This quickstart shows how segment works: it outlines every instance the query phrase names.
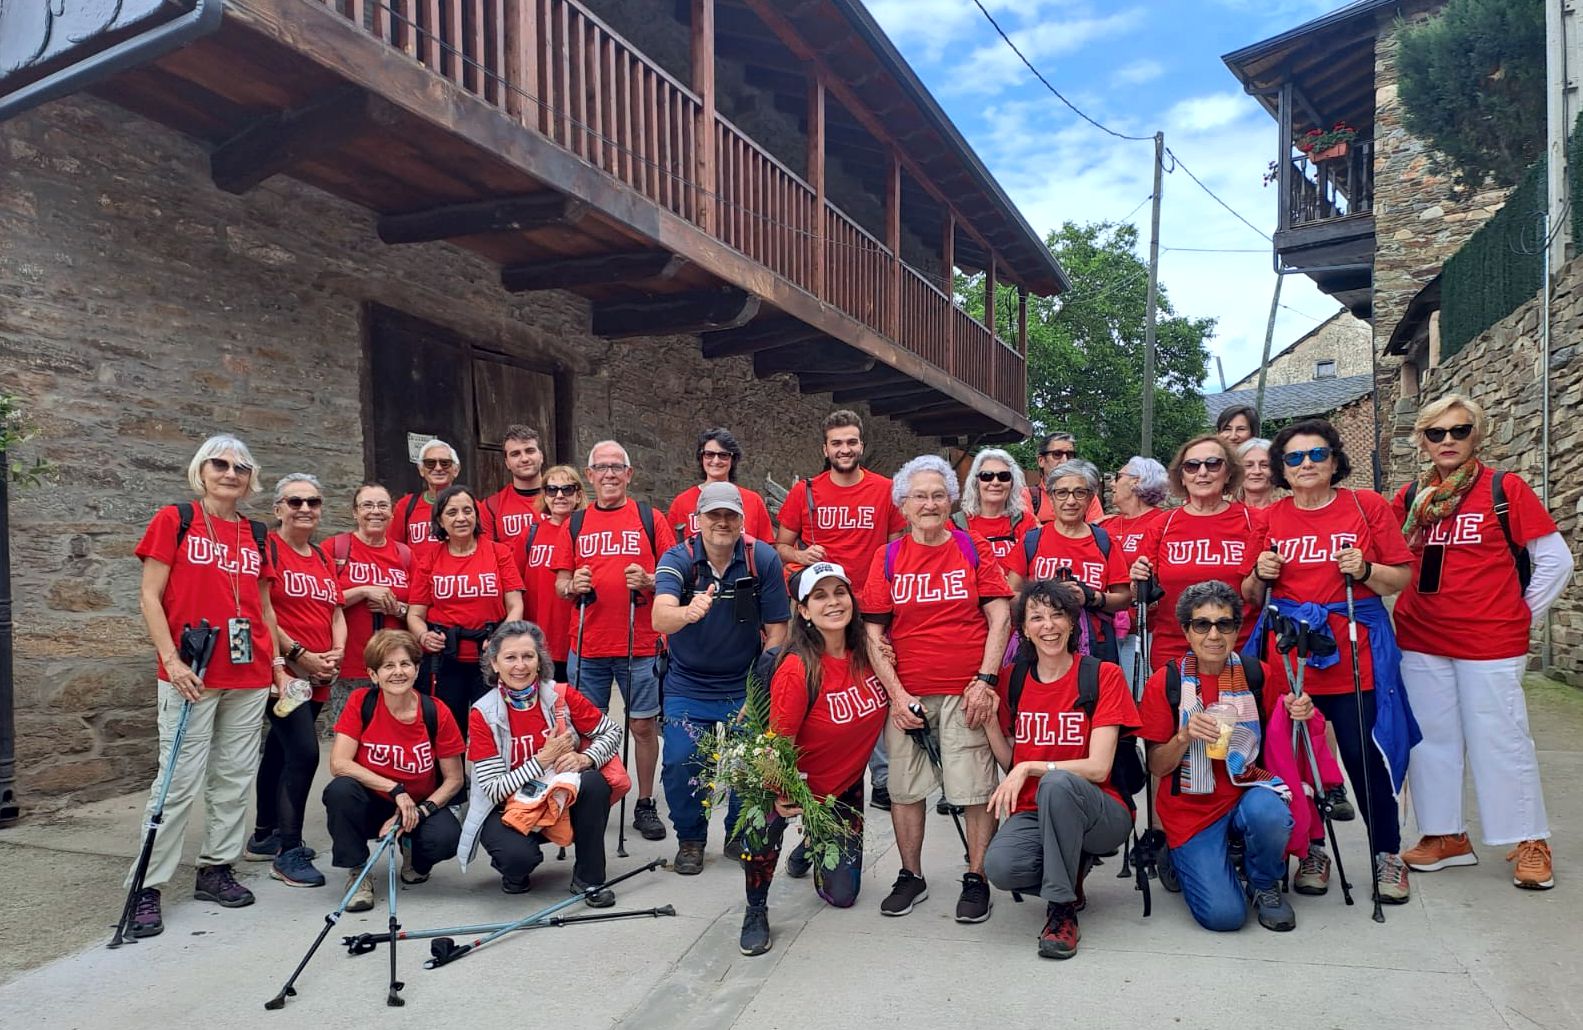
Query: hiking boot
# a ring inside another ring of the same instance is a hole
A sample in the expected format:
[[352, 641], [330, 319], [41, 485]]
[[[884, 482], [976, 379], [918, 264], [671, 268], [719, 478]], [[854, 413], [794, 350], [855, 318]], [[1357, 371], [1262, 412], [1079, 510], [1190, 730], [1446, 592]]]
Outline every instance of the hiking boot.
[[967, 872], [962, 879], [962, 887], [955, 913], [955, 920], [960, 923], [980, 923], [989, 919], [992, 903], [989, 885], [983, 876], [977, 873]]
[[701, 841], [680, 841], [673, 865], [674, 870], [678, 875], [689, 876], [699, 875], [703, 871], [704, 861], [705, 843]]
[[1534, 839], [1520, 842], [1507, 856], [1508, 861], [1516, 860], [1512, 879], [1515, 886], [1529, 890], [1548, 890], [1554, 886], [1551, 852], [1546, 840]]
[[1407, 867], [1399, 855], [1381, 852], [1375, 856], [1375, 871], [1378, 888], [1382, 902], [1395, 905], [1404, 904], [1409, 900], [1409, 883]]
[[410, 845], [404, 842], [402, 862], [399, 875], [402, 883], [409, 885], [421, 884], [427, 881], [430, 876], [429, 872], [419, 872], [414, 868], [412, 849]]
[[634, 804], [633, 826], [645, 840], [655, 841], [666, 839], [667, 832], [657, 813], [656, 803], [653, 798], [640, 798]]
[[163, 930], [161, 907], [161, 891], [156, 888], [143, 888], [138, 892], [135, 902], [129, 930], [132, 938], [145, 938], [159, 935]]
[[1316, 844], [1310, 844], [1307, 854], [1300, 859], [1296, 876], [1292, 882], [1292, 889], [1301, 895], [1318, 896], [1326, 894], [1331, 873], [1331, 861], [1321, 847]]
[[570, 893], [577, 895], [587, 895], [584, 899], [585, 905], [590, 908], [600, 909], [613, 907], [617, 898], [612, 890], [601, 887], [589, 893], [589, 885], [584, 884], [574, 876], [570, 886]]
[[891, 892], [882, 902], [880, 908], [882, 914], [889, 916], [903, 916], [909, 914], [917, 903], [927, 899], [928, 895], [926, 880], [902, 868], [893, 886]]
[[244, 846], [243, 859], [250, 862], [273, 861], [279, 854], [282, 847], [278, 833], [271, 831], [267, 835], [260, 837], [256, 829]]
[[948, 802], [943, 794], [935, 806], [937, 814], [945, 816], [949, 816], [955, 814], [959, 816], [965, 814], [965, 807], [954, 805]]
[[1086, 910], [1086, 897], [1084, 885], [1087, 876], [1094, 866], [1100, 863], [1097, 856], [1085, 852], [1081, 854], [1077, 879], [1074, 886], [1076, 898], [1073, 908], [1076, 913]]
[[[352, 893], [350, 900], [347, 904], [345, 911], [350, 912], [362, 912], [371, 910], [374, 906], [375, 898], [372, 884], [369, 877], [363, 877]], [[346, 890], [352, 890], [353, 885], [358, 879], [361, 869], [348, 870]]]
[[1170, 848], [1162, 845], [1159, 850], [1156, 861], [1156, 867], [1161, 886], [1171, 893], [1181, 893], [1182, 888], [1172, 860]]
[[745, 956], [755, 956], [763, 954], [771, 949], [772, 941], [767, 916], [767, 905], [747, 905], [745, 912], [739, 942], [739, 951]]
[[870, 807], [880, 810], [889, 811], [891, 807], [891, 797], [886, 785], [877, 785], [872, 788], [870, 798]]
[[1356, 811], [1346, 792], [1344, 785], [1338, 784], [1325, 791], [1325, 800], [1329, 805], [1331, 818], [1335, 821], [1353, 821], [1356, 817]]
[[1047, 907], [1047, 921], [1038, 939], [1038, 954], [1042, 957], [1061, 960], [1072, 957], [1077, 951], [1080, 934], [1075, 905], [1049, 903]]
[[1295, 929], [1296, 923], [1295, 912], [1282, 893], [1278, 883], [1264, 888], [1253, 888], [1250, 893], [1256, 916], [1260, 924], [1267, 929], [1278, 932], [1286, 932]]
[[283, 851], [274, 859], [270, 869], [270, 876], [291, 887], [317, 887], [324, 886], [326, 882], [324, 875], [314, 867], [310, 859], [311, 853], [306, 847], [298, 846]]
[[519, 881], [508, 880], [503, 875], [501, 885], [502, 892], [509, 895], [517, 895], [527, 893], [531, 890], [531, 880], [530, 876], [525, 876]]
[[1457, 834], [1439, 835], [1424, 835], [1415, 846], [1401, 854], [1401, 858], [1411, 869], [1422, 872], [1435, 871], [1450, 867], [1476, 865], [1478, 861], [1467, 832]]
[[254, 903], [255, 895], [237, 881], [229, 864], [200, 866], [197, 871], [194, 893], [195, 899], [213, 902], [229, 908], [245, 907]]
[[788, 855], [786, 867], [787, 874], [792, 878], [801, 879], [808, 875], [812, 866], [812, 862], [808, 854], [805, 840], [798, 843]]

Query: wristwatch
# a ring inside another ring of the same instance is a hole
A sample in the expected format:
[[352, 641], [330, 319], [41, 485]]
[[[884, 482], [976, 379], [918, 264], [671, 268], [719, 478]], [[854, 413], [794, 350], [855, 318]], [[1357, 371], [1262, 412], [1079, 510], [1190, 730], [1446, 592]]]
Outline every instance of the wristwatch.
[[430, 816], [437, 810], [437, 806], [430, 800], [426, 800], [416, 805], [421, 818], [426, 818]]
[[406, 789], [402, 783], [398, 782], [387, 792], [392, 802], [401, 795], [407, 793]]
[[990, 686], [998, 686], [998, 678], [995, 674], [978, 672], [974, 674], [976, 679]]

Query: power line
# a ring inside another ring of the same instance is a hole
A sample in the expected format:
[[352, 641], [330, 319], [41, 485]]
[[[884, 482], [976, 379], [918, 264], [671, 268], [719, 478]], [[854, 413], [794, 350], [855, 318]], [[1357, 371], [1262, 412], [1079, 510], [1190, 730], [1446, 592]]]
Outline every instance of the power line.
[[1219, 248], [1197, 247], [1180, 247], [1162, 246], [1162, 251], [1169, 252], [1234, 254], [1269, 254], [1268, 248]]
[[1145, 197], [1126, 215], [1121, 218], [1117, 224], [1124, 224], [1129, 222], [1132, 218], [1142, 207], [1153, 199], [1153, 193]]
[[1266, 241], [1270, 243], [1270, 236], [1238, 212], [1199, 179], [1181, 159], [1171, 151], [1166, 149], [1174, 163], [1178, 167], [1204, 192], [1213, 199], [1223, 208]]

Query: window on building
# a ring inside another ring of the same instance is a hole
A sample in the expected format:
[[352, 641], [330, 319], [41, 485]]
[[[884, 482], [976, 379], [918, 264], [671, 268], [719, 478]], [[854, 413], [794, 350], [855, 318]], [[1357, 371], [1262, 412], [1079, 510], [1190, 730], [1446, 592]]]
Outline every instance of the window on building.
[[1316, 362], [1315, 375], [1315, 379], [1323, 379], [1334, 378], [1337, 376], [1336, 363], [1334, 359], [1324, 359]]

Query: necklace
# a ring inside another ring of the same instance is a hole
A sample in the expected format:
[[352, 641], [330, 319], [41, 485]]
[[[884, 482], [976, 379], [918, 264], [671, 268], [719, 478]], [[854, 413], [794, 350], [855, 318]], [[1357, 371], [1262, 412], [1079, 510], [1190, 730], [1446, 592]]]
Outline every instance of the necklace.
[[[232, 590], [235, 614], [239, 619], [242, 614], [240, 602], [240, 579], [242, 536], [242, 528], [246, 519], [238, 513], [235, 547], [232, 554], [232, 564], [228, 574]], [[219, 543], [211, 521], [211, 516], [206, 504], [200, 502], [199, 506], [204, 518], [206, 533], [212, 541]]]

